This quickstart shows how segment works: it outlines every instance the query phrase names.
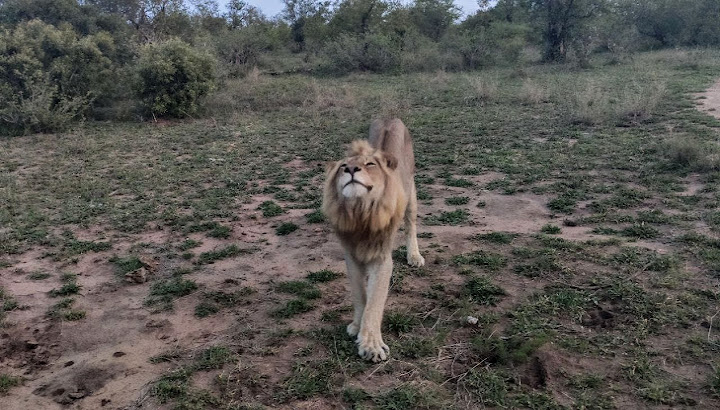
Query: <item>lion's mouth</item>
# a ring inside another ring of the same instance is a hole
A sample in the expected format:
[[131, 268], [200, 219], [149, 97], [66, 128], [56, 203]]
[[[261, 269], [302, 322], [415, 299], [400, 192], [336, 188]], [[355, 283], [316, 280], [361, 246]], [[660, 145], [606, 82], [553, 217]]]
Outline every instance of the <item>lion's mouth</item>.
[[345, 184], [343, 187], [344, 188], [352, 184], [358, 184], [364, 187], [368, 190], [368, 192], [374, 187], [370, 186], [369, 186], [359, 181], [353, 179]]

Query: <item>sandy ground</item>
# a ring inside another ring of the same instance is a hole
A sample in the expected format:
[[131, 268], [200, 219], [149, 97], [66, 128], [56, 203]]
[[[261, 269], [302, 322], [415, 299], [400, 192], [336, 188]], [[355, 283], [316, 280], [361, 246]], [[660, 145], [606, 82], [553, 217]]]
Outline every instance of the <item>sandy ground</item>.
[[699, 110], [708, 114], [716, 118], [720, 119], [720, 80], [719, 80], [703, 93], [696, 94], [700, 99], [697, 101], [701, 104], [698, 107]]
[[[202, 286], [200, 291], [175, 301], [175, 311], [153, 314], [143, 304], [150, 287], [149, 283], [130, 285], [119, 281], [109, 260], [113, 254], [124, 255], [134, 244], [150, 244], [148, 256], [158, 263], [157, 276], [164, 276], [181, 262], [166, 259], [158, 249], [181, 242], [185, 237], [163, 230], [130, 236], [95, 227], [73, 232], [81, 239], [112, 238], [113, 250], [82, 255], [75, 264], [53, 262], [40, 248], [15, 257], [17, 263], [1, 271], [0, 285], [13, 294], [24, 309], [10, 312], [5, 328], [0, 329], [0, 372], [24, 377], [24, 383], [0, 399], [2, 410], [49, 409], [143, 409], [158, 408], [149, 393], [152, 382], [173, 367], [174, 363], [150, 364], [148, 358], [174, 348], [191, 351], [221, 343], [259, 343], [245, 340], [237, 341], [238, 329], [268, 330], [277, 326], [267, 313], [278, 305], [277, 295], [270, 290], [273, 281], [300, 279], [310, 271], [325, 269], [344, 271], [342, 252], [327, 226], [304, 223], [305, 210], [294, 210], [270, 222], [258, 216], [257, 205], [268, 198], [258, 197], [248, 204], [237, 204], [237, 221], [227, 222], [233, 229], [231, 239], [219, 241], [197, 234], [189, 237], [203, 241], [203, 247], [193, 250], [198, 253], [232, 243], [250, 248], [263, 241], [261, 252], [223, 260], [187, 276]], [[528, 193], [505, 195], [435, 185], [428, 187], [434, 198], [433, 205], [420, 204], [420, 217], [455, 207], [445, 207], [442, 198], [457, 195], [469, 196], [472, 223], [466, 226], [420, 226], [419, 231], [434, 233], [434, 237], [419, 240], [430, 267], [442, 254], [429, 250], [429, 244], [437, 244], [455, 254], [470, 250], [469, 235], [494, 231], [534, 233], [547, 223], [561, 224], [562, 220], [552, 219], [546, 205], [548, 198]], [[76, 305], [87, 312], [87, 318], [73, 323], [47, 319], [46, 312], [56, 301], [46, 293], [57, 286], [61, 272], [75, 272], [83, 289], [76, 299]], [[202, 291], [239, 289], [246, 285], [258, 290], [246, 304], [200, 320], [192, 314]], [[270, 382], [282, 380], [294, 351], [292, 345], [269, 356], [242, 357], [241, 361], [249, 362], [270, 378]], [[348, 302], [345, 281], [331, 282], [323, 291], [327, 308], [346, 306]], [[720, 118], [720, 85], [719, 81], [705, 93], [700, 109]], [[587, 227], [564, 227], [562, 236], [574, 241], [601, 237], [589, 233]], [[301, 229], [285, 237], [275, 235], [273, 225], [281, 221], [296, 221]], [[315, 324], [320, 314], [319, 309], [293, 321], [292, 328], [299, 329]], [[28, 281], [27, 274], [40, 271], [52, 273], [55, 278], [43, 281]], [[520, 292], [527, 284], [514, 278], [512, 283], [501, 284], [511, 292]], [[495, 172], [474, 177], [476, 183], [485, 183], [503, 176]], [[390, 298], [389, 307], [402, 305], [402, 300]], [[305, 403], [311, 408], [326, 407], [323, 403]], [[474, 205], [481, 200], [487, 204], [483, 209]], [[655, 243], [643, 243], [647, 247], [660, 247]]]

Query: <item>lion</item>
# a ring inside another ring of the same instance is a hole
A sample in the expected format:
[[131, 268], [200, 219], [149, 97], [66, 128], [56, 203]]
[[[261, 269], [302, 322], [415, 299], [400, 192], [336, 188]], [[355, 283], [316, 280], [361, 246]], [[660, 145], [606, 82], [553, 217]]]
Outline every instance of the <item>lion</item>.
[[424, 266], [425, 261], [419, 252], [416, 230], [417, 207], [416, 190], [414, 179], [415, 165], [412, 140], [408, 130], [400, 119], [376, 120], [371, 124], [369, 140], [357, 140], [352, 143], [348, 157], [329, 166], [324, 187], [323, 210], [334, 230], [345, 252], [345, 259], [354, 307], [353, 321], [347, 326], [347, 333], [352, 337], [357, 336], [358, 353], [362, 358], [376, 362], [388, 359], [389, 349], [381, 336], [381, 325], [393, 267], [392, 257], [393, 241], [400, 224], [404, 218], [406, 233], [407, 262], [414, 267]]

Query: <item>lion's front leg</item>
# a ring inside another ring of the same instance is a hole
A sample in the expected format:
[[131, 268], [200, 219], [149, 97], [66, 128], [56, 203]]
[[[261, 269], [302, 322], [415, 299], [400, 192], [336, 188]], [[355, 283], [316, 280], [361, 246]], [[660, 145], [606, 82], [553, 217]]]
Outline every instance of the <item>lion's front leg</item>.
[[381, 327], [384, 309], [388, 293], [392, 269], [392, 259], [388, 256], [384, 261], [374, 264], [368, 266], [367, 281], [367, 302], [362, 319], [360, 331], [357, 339], [359, 355], [365, 359], [375, 362], [382, 360], [386, 360], [389, 352], [389, 348], [383, 341], [381, 333]]
[[347, 327], [347, 333], [353, 337], [359, 333], [366, 304], [366, 291], [365, 287], [366, 273], [350, 255], [346, 253], [345, 258], [354, 309], [353, 320]]

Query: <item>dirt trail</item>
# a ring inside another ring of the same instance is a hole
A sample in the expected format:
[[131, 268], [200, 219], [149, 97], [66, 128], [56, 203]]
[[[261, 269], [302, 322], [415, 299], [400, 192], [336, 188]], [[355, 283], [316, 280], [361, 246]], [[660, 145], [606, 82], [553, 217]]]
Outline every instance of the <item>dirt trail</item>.
[[696, 94], [698, 98], [698, 109], [716, 118], [720, 119], [720, 80], [718, 80], [709, 88], [704, 92]]

